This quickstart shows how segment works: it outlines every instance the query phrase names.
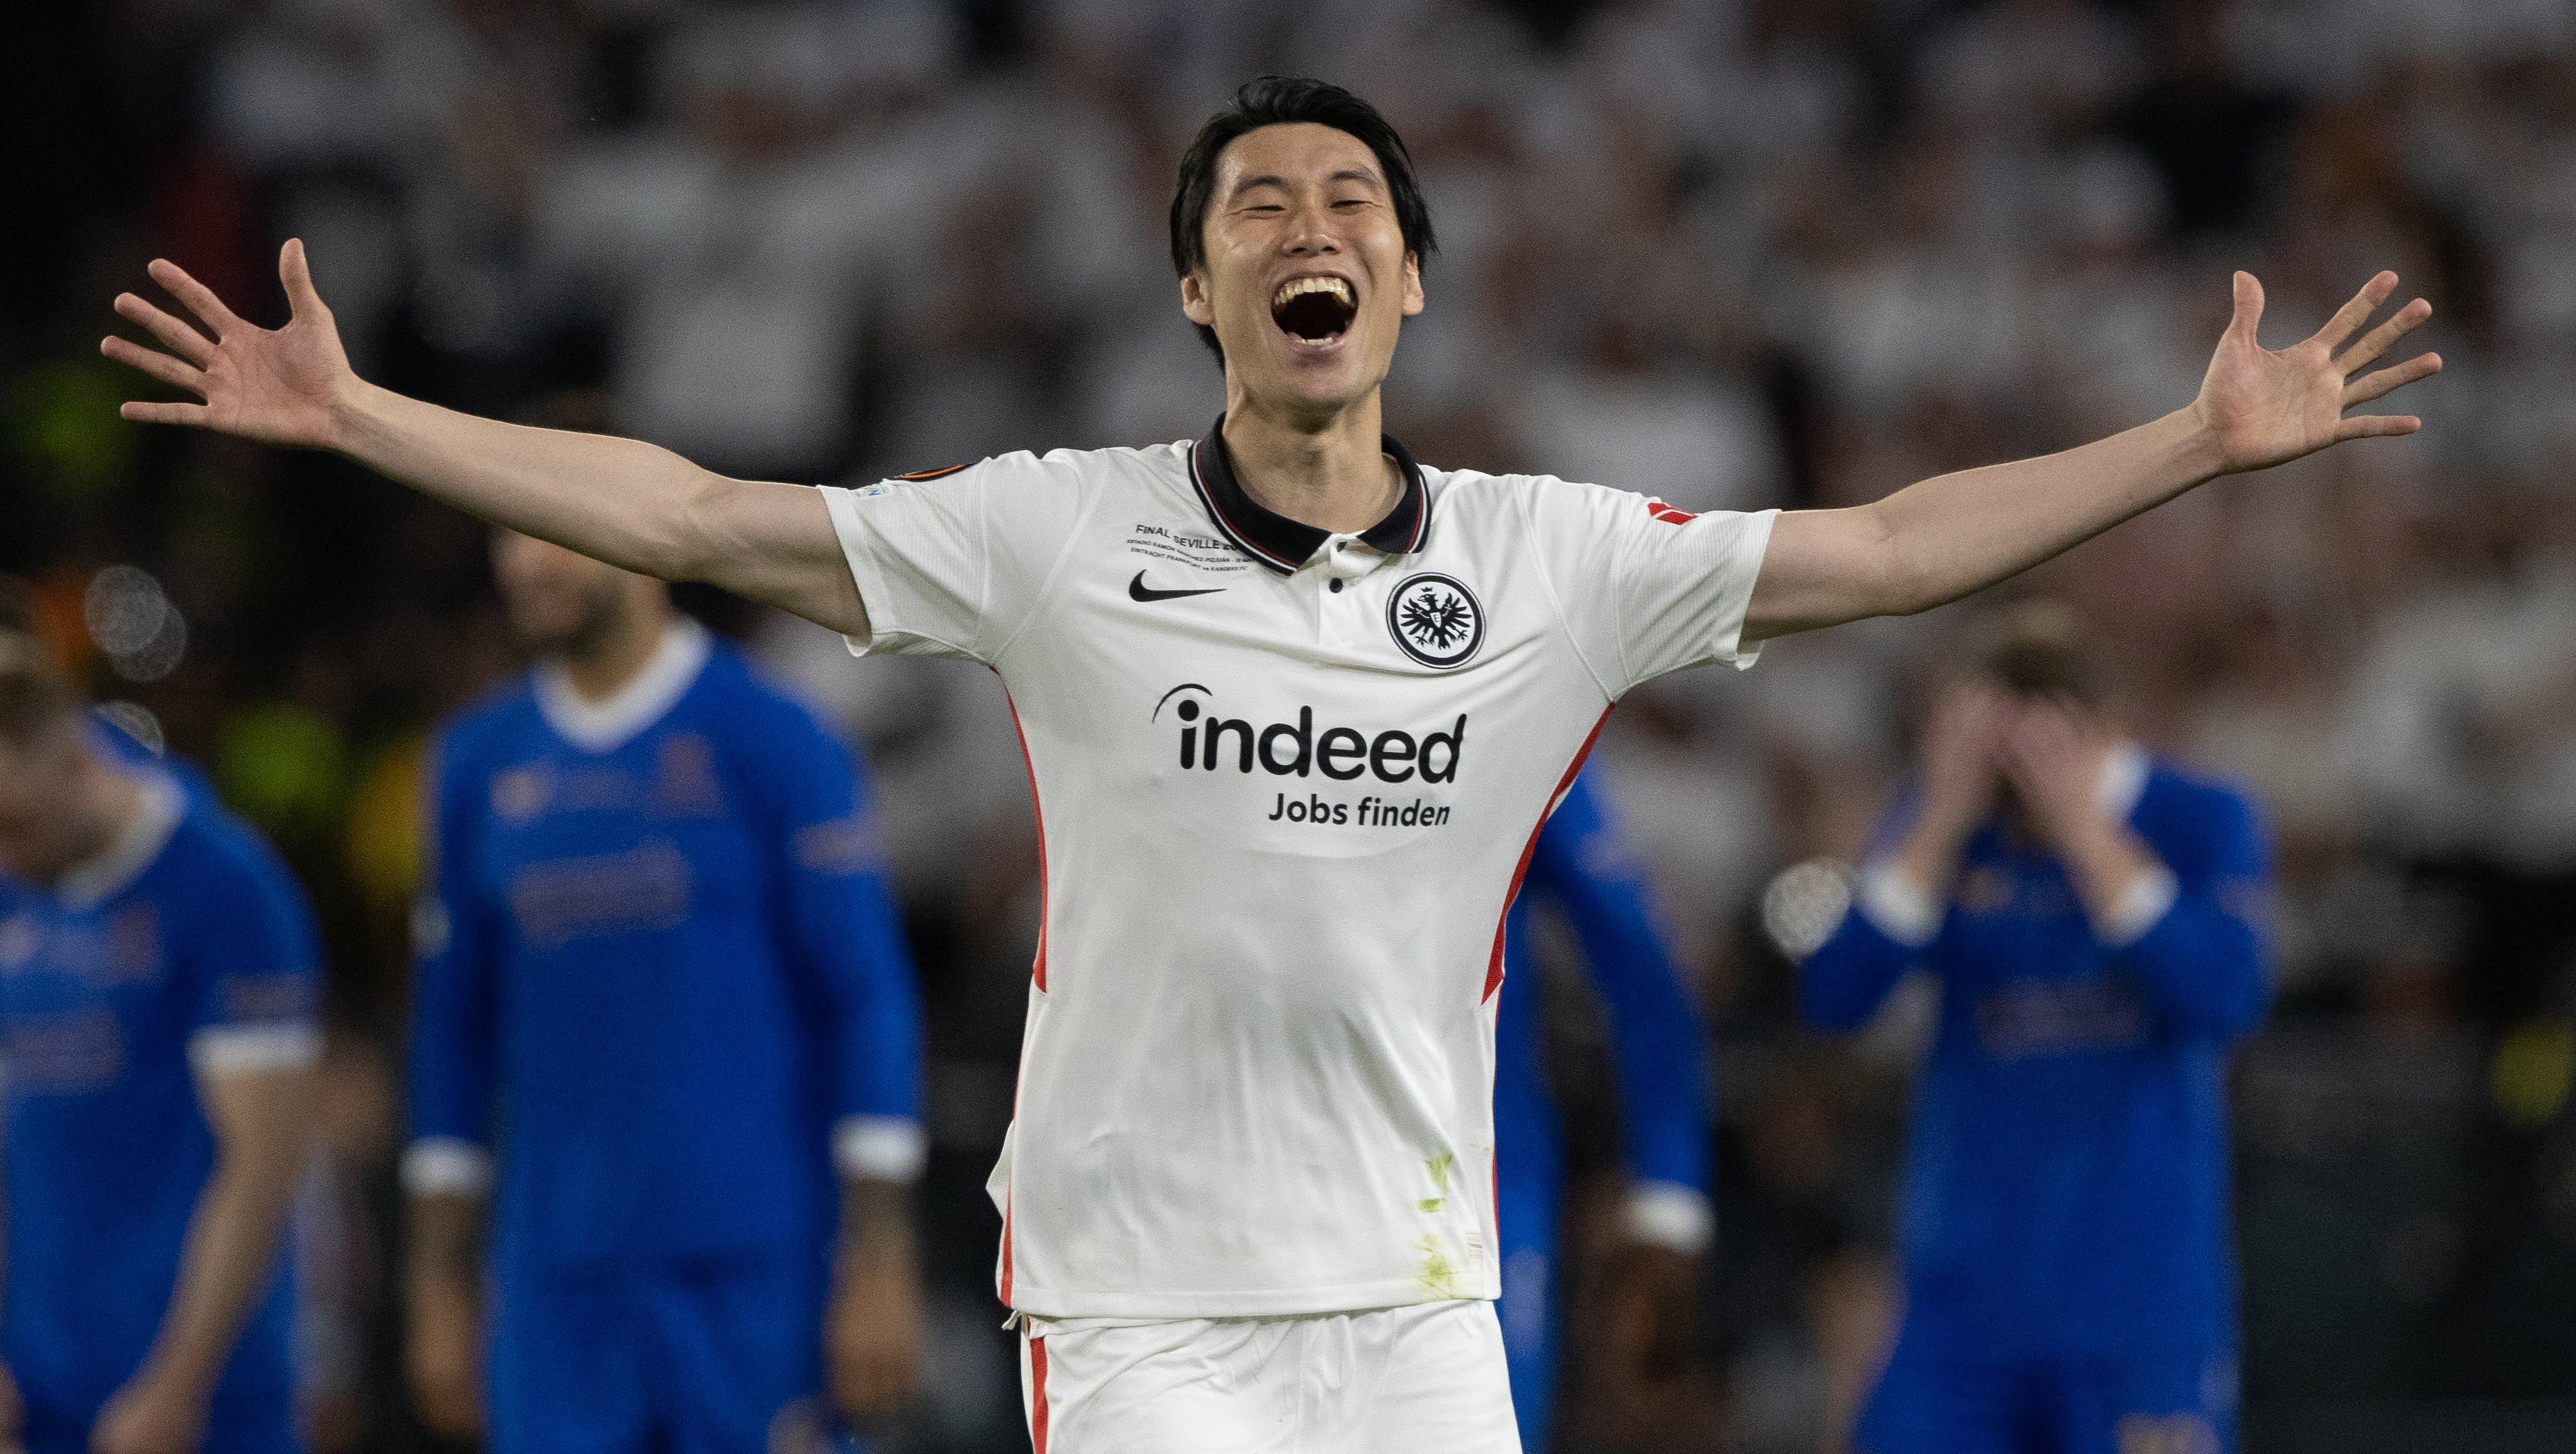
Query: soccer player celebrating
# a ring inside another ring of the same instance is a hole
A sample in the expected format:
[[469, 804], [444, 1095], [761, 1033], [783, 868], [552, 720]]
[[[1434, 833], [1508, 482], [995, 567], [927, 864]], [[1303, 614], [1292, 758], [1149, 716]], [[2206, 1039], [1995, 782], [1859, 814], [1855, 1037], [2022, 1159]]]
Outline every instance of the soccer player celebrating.
[[[1630, 1190], [1625, 1210], [1625, 1242], [1613, 1271], [1620, 1295], [1639, 1298], [1653, 1315], [1650, 1336], [1612, 1350], [1629, 1377], [1687, 1331], [1697, 1288], [1697, 1261], [1715, 1231], [1709, 1201], [1707, 1068], [1701, 1021], [1654, 923], [1643, 873], [1609, 811], [1599, 768], [1580, 772], [1540, 833], [1505, 933], [1505, 963], [1526, 970], [1535, 913], [1553, 908], [1571, 929], [1608, 1014]], [[1559, 1223], [1563, 1181], [1563, 1130], [1542, 1059], [1543, 987], [1535, 974], [1512, 973], [1498, 990], [1494, 1106], [1502, 1296], [1497, 1302], [1515, 1411], [1525, 1449], [1545, 1448], [1557, 1378]]]
[[102, 737], [33, 637], [0, 629], [0, 1066], [6, 1066], [0, 1168], [5, 1174], [5, 1282], [0, 1284], [0, 1443], [39, 1454], [289, 1454], [298, 1448], [292, 1351], [294, 1306], [280, 1235], [309, 1156], [319, 958], [310, 910], [284, 867], [251, 831], [168, 769], [139, 762]]
[[[434, 884], [422, 905], [410, 1067], [414, 1138], [401, 1168], [412, 1208], [409, 1365], [430, 1423], [457, 1435], [487, 1429], [494, 1450], [764, 1453], [829, 1423], [820, 1393], [845, 1417], [880, 1414], [907, 1396], [920, 1320], [907, 1197], [925, 1151], [918, 1116], [918, 1014], [909, 960], [884, 886], [868, 790], [850, 755], [809, 712], [760, 680], [743, 657], [673, 610], [665, 586], [524, 535], [497, 532], [492, 555], [507, 615], [539, 666], [442, 730], [433, 761]], [[481, 1233], [489, 1221], [495, 1306], [483, 1327]]]
[[2364, 333], [2397, 281], [2383, 272], [2311, 338], [2281, 353], [2259, 347], [2260, 286], [2238, 274], [2235, 312], [2196, 399], [2166, 417], [2067, 453], [1943, 475], [1855, 509], [1695, 516], [1607, 487], [1425, 467], [1381, 430], [1380, 393], [1404, 318], [1423, 309], [1432, 226], [1402, 142], [1374, 108], [1328, 83], [1265, 77], [1208, 122], [1183, 159], [1171, 217], [1181, 309], [1222, 354], [1228, 409], [1198, 442], [999, 458], [930, 478], [830, 490], [720, 478], [652, 445], [495, 424], [392, 394], [353, 375], [296, 242], [280, 258], [292, 319], [261, 330], [171, 263], [151, 267], [198, 323], [123, 294], [116, 306], [163, 348], [111, 337], [104, 350], [202, 401], [127, 403], [126, 416], [341, 452], [458, 506], [641, 573], [710, 581], [841, 630], [859, 650], [959, 656], [997, 669], [1013, 698], [1038, 801], [1046, 895], [1013, 1128], [991, 1185], [1004, 1213], [999, 1288], [1022, 1319], [1031, 1425], [1041, 1449], [1509, 1449], [1517, 1444], [1497, 1326], [1490, 1085], [1504, 915], [1537, 833], [1615, 700], [1648, 677], [1714, 661], [1749, 666], [1764, 638], [1876, 614], [1919, 611], [1987, 586], [2220, 474], [2269, 466], [2351, 438], [2412, 432], [2417, 420], [2345, 413], [2435, 369], [2433, 357], [2362, 372], [2431, 311], [2420, 299]]
[[2268, 995], [2256, 922], [2269, 891], [2268, 846], [2242, 797], [2150, 759], [2102, 714], [2099, 670], [2063, 609], [2036, 603], [2005, 617], [1930, 719], [1919, 787], [1897, 803], [1841, 924], [1802, 968], [1804, 1010], [1827, 1028], [1857, 1029], [1910, 968], [1931, 970], [1943, 986], [1938, 1034], [1918, 1092], [1903, 1216], [1907, 1290], [1904, 1326], [1858, 1433], [1869, 1454], [2040, 1447], [2072, 1451], [2169, 1450], [2209, 1454], [2234, 1447], [2235, 1310], [2224, 1083], [2226, 1048], [2259, 1021]]

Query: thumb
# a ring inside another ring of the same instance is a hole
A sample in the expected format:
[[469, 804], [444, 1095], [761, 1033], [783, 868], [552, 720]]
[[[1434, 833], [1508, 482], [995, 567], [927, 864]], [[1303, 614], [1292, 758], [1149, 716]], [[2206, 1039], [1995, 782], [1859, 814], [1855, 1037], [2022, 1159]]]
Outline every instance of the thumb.
[[327, 311], [312, 282], [306, 250], [300, 238], [291, 238], [283, 246], [280, 259], [280, 275], [286, 291], [292, 316], [300, 318], [312, 314]]
[[2257, 331], [2265, 303], [2264, 290], [2258, 279], [2249, 272], [2238, 270], [2233, 275], [2233, 314], [2227, 332], [2230, 338], [2241, 338], [2247, 345], [2256, 345]]

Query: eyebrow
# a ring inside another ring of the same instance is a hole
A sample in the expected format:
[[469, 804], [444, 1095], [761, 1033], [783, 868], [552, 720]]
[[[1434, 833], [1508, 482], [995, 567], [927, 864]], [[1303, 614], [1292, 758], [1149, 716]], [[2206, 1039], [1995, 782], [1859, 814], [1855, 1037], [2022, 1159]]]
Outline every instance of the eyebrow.
[[[1235, 200], [1252, 189], [1266, 185], [1286, 189], [1290, 183], [1282, 176], [1272, 172], [1241, 177], [1228, 194], [1228, 201]], [[1328, 183], [1354, 181], [1369, 185], [1382, 191], [1385, 187], [1383, 181], [1373, 170], [1353, 167], [1336, 170], [1325, 179]]]

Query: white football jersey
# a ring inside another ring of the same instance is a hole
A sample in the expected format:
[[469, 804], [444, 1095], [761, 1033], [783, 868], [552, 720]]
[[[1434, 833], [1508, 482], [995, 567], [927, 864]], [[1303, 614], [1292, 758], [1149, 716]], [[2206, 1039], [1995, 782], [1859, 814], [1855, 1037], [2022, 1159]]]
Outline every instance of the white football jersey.
[[991, 1185], [1005, 1223], [998, 1273], [1003, 1301], [1031, 1316], [1181, 1318], [1319, 1313], [1498, 1295], [1491, 1095], [1503, 918], [1546, 815], [1569, 784], [1611, 704], [1639, 681], [1698, 663], [1752, 663], [1738, 636], [1775, 513], [1689, 515], [1638, 495], [1554, 479], [1426, 470], [1387, 440], [1406, 483], [1400, 504], [1368, 532], [1332, 535], [1266, 511], [1240, 490], [1218, 434], [1196, 444], [1005, 456], [947, 473], [825, 493], [875, 635], [852, 649], [969, 658], [1000, 673], [1016, 713], [1038, 807], [1045, 903], [1013, 1124]]

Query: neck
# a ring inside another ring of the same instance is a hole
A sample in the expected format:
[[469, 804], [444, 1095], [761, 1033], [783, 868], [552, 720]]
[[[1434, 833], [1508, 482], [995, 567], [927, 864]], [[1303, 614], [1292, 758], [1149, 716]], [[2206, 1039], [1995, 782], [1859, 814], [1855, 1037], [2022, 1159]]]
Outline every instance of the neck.
[[1374, 388], [1358, 402], [1325, 414], [1309, 415], [1269, 406], [1230, 386], [1224, 437], [1240, 485], [1258, 504], [1282, 516], [1332, 533], [1357, 533], [1372, 527], [1394, 507], [1403, 489], [1396, 465], [1383, 454], [1380, 397]]
[[114, 846], [143, 807], [144, 786], [130, 775], [103, 763], [85, 748], [68, 806], [73, 828], [72, 860], [65, 869], [93, 860]]
[[660, 647], [674, 615], [666, 597], [656, 591], [634, 609], [619, 613], [609, 628], [564, 653], [560, 660], [571, 688], [586, 702], [608, 701], [636, 679], [652, 661]]

